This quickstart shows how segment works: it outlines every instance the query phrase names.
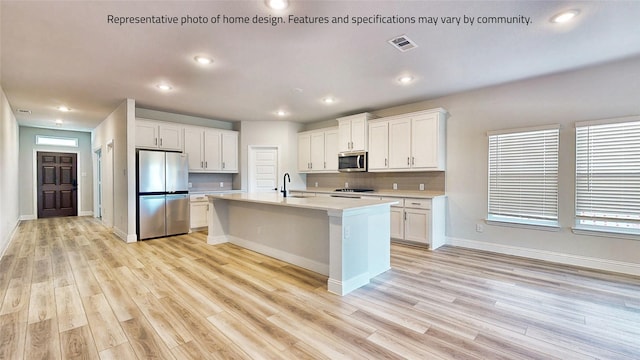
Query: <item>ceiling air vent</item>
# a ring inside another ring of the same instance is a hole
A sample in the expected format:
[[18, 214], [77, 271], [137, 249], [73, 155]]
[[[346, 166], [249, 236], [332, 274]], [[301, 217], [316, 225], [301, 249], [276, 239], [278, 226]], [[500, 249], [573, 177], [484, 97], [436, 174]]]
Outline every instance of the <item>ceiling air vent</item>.
[[32, 113], [31, 110], [21, 109], [17, 109], [17, 112], [20, 113], [26, 114], [30, 114]]
[[388, 42], [400, 51], [403, 52], [416, 48], [418, 45], [410, 39], [405, 35], [401, 35], [390, 40]]

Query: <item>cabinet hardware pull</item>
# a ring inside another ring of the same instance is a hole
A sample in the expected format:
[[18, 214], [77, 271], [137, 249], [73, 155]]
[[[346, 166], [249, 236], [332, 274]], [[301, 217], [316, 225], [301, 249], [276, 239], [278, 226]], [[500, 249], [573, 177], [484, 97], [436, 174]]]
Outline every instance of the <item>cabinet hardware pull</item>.
[[205, 168], [208, 168], [208, 164], [205, 160]]
[[415, 157], [412, 157], [412, 161], [411, 165], [415, 165]]
[[411, 204], [414, 205], [421, 205], [421, 203], [412, 202]]
[[324, 168], [325, 170], [327, 166], [326, 165], [326, 160], [324, 163]]
[[407, 220], [407, 214], [408, 213], [404, 212], [404, 220]]
[[407, 160], [407, 165], [410, 165], [410, 157], [408, 157]]
[[204, 163], [202, 160], [201, 162], [201, 166], [203, 169], [204, 165]]
[[223, 170], [225, 167], [225, 163], [223, 160], [222, 165]]
[[388, 166], [388, 160], [389, 159], [385, 158], [385, 167]]
[[162, 138], [160, 138], [160, 146], [164, 145], [163, 144]]
[[154, 141], [154, 145], [158, 145], [158, 138], [155, 138]]

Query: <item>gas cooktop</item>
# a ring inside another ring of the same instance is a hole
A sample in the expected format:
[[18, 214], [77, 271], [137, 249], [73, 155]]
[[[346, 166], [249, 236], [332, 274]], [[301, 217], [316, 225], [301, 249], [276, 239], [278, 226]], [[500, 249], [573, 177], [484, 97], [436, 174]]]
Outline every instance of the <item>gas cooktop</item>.
[[339, 192], [371, 192], [375, 191], [374, 189], [370, 189], [352, 188], [343, 188], [341, 189], [337, 189], [334, 191]]

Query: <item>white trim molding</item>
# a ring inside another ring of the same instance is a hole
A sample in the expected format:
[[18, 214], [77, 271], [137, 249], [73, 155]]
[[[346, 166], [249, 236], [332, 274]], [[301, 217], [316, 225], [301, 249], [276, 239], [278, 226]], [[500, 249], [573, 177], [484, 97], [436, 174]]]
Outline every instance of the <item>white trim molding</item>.
[[447, 237], [447, 244], [453, 246], [461, 247], [523, 257], [568, 265], [577, 266], [593, 269], [627, 274], [636, 276], [640, 276], [640, 264], [630, 263], [613, 260], [604, 259], [575, 255], [543, 250], [526, 248], [458, 238]]

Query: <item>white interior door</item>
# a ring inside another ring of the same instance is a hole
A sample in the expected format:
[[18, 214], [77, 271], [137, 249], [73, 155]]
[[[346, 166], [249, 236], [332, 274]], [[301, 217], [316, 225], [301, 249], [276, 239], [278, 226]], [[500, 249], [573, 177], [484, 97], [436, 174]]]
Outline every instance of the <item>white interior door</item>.
[[277, 191], [278, 181], [278, 148], [275, 146], [250, 146], [249, 155], [249, 192], [272, 192]]

